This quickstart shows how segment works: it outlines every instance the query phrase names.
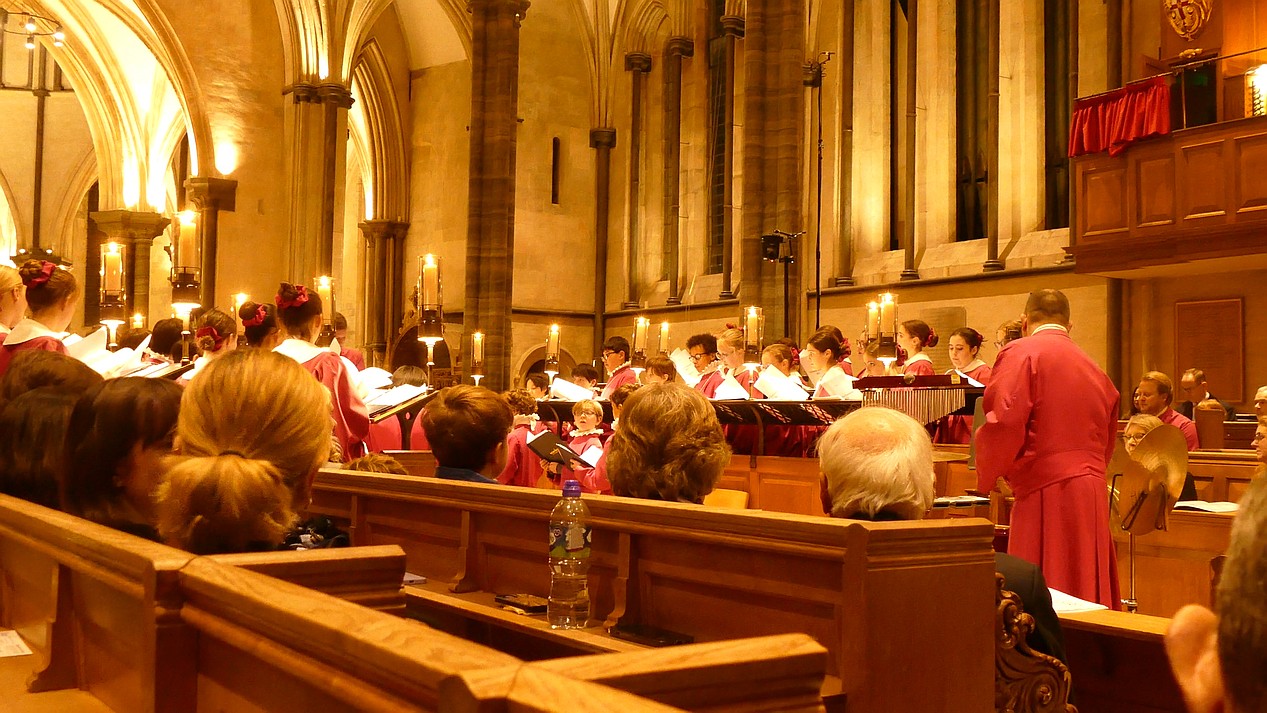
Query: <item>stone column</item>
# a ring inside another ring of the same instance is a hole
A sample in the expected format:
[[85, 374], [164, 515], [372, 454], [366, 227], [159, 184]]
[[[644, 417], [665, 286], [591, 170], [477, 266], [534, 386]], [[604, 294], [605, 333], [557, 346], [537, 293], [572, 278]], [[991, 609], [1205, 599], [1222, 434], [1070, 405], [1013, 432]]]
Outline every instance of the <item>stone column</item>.
[[664, 225], [663, 238], [664, 266], [669, 284], [667, 304], [681, 304], [679, 259], [680, 255], [680, 198], [682, 58], [693, 56], [693, 43], [686, 37], [671, 37], [667, 43], [665, 52], [664, 91]]
[[[805, 35], [806, 9], [799, 0], [769, 0], [747, 4], [745, 35], [745, 122], [744, 127], [741, 260], [744, 303], [761, 305], [767, 318], [767, 341], [783, 336], [784, 316], [788, 316], [788, 336], [799, 338], [805, 299], [801, 287], [801, 259], [790, 267], [789, 311], [785, 313], [782, 265], [762, 260], [761, 236], [777, 230], [798, 234], [803, 228], [805, 106], [802, 67], [807, 52]], [[803, 257], [807, 252], [798, 248], [797, 254]]]
[[616, 144], [616, 130], [612, 128], [597, 128], [590, 131], [590, 146], [596, 150], [596, 209], [595, 222], [596, 256], [594, 317], [594, 354], [601, 354], [604, 338], [607, 282], [607, 267], [609, 232], [611, 150]]
[[723, 217], [722, 286], [719, 299], [731, 299], [735, 297], [732, 284], [734, 225], [735, 90], [736, 64], [736, 40], [744, 34], [744, 17], [727, 15], [721, 18], [723, 35], [724, 73], [723, 104], [724, 144], [723, 165]]
[[204, 308], [215, 307], [217, 270], [218, 214], [221, 210], [234, 212], [237, 180], [197, 176], [185, 180], [187, 199], [198, 213], [198, 228], [202, 247], [201, 254], [201, 303]]
[[290, 195], [292, 220], [290, 279], [307, 285], [316, 275], [331, 274], [333, 265], [333, 241], [335, 221], [336, 189], [340, 184], [338, 170], [346, 151], [347, 131], [347, 109], [353, 104], [350, 89], [336, 82], [317, 84], [299, 82], [286, 88], [293, 101], [291, 127], [292, 161]]
[[[393, 236], [403, 236], [409, 225], [405, 223], [382, 220], [367, 220], [358, 225], [364, 239], [366, 248], [363, 279], [364, 291], [363, 299], [365, 319], [365, 333], [367, 365], [383, 367], [386, 363], [386, 356], [399, 328], [398, 322], [394, 322], [389, 308], [390, 304], [403, 305], [399, 281], [391, 276], [398, 274], [403, 266], [403, 257], [395, 263], [388, 265], [388, 244], [396, 242]], [[393, 288], [397, 291], [390, 301], [388, 296]]]
[[919, 279], [919, 273], [916, 267], [915, 225], [916, 213], [915, 203], [916, 153], [916, 116], [918, 45], [918, 0], [907, 0], [906, 68], [905, 145], [905, 173], [903, 182], [905, 186], [905, 222], [902, 229], [902, 242], [904, 249], [904, 268], [899, 276], [902, 281]]
[[470, 184], [464, 320], [464, 334], [482, 330], [485, 334], [485, 384], [497, 392], [510, 386], [511, 306], [513, 279], [517, 110], [520, 24], [530, 4], [527, 0], [469, 0], [468, 8], [472, 14], [472, 106], [470, 132]]
[[405, 252], [408, 223], [385, 221], [386, 227], [382, 233], [385, 270], [381, 278], [384, 282], [385, 321], [384, 332], [387, 353], [389, 353], [404, 325], [406, 290], [403, 280], [405, 262], [411, 258]]
[[[126, 246], [126, 295], [128, 315], [139, 312], [149, 317], [150, 311], [149, 303], [151, 279], [150, 270], [152, 240], [162, 234], [172, 222], [169, 217], [156, 213], [119, 210], [94, 212], [90, 216], [100, 230], [106, 234], [109, 240]], [[96, 299], [99, 295], [85, 297]]]
[[986, 135], [985, 139], [987, 172], [986, 223], [987, 258], [983, 265], [983, 273], [1003, 270], [1005, 265], [999, 256], [999, 230], [1000, 148], [999, 131], [1000, 111], [1000, 0], [986, 0], [988, 45], [987, 59], [988, 82]]
[[841, 9], [840, 55], [839, 61], [840, 88], [837, 95], [839, 130], [837, 138], [837, 203], [839, 207], [837, 215], [837, 237], [833, 272], [835, 286], [851, 286], [855, 283], [852, 276], [853, 266], [853, 194], [854, 84], [855, 42], [854, 37], [854, 0], [842, 0]]
[[642, 100], [647, 75], [652, 69], [652, 59], [650, 55], [639, 53], [630, 53], [625, 56], [625, 69], [631, 72], [631, 125], [629, 143], [628, 231], [626, 243], [626, 298], [622, 305], [623, 309], [637, 309], [640, 304], [638, 289], [638, 253], [640, 238], [641, 194], [640, 190], [641, 174], [641, 149], [643, 134]]

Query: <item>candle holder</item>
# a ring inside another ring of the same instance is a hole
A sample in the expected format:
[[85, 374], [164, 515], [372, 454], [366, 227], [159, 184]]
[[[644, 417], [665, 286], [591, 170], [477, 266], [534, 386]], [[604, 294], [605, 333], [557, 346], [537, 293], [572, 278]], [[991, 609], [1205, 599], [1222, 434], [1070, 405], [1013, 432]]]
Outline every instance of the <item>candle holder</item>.
[[99, 322], [107, 327], [108, 346], [111, 351], [117, 350], [118, 328], [127, 322], [127, 309], [125, 288], [126, 276], [125, 247], [115, 242], [109, 242], [101, 246], [101, 256], [99, 310]]
[[877, 360], [884, 364], [886, 375], [898, 357], [897, 338], [897, 304], [895, 296], [890, 293], [884, 293], [878, 296], [878, 301], [868, 303], [867, 343], [878, 342]]
[[472, 334], [472, 366], [471, 375], [475, 385], [479, 386], [480, 382], [484, 376], [484, 340], [485, 336], [481, 331], [477, 331]]
[[669, 352], [669, 335], [670, 335], [668, 322], [661, 322], [658, 344], [658, 353], [663, 356], [668, 356]]
[[632, 354], [629, 355], [630, 367], [637, 377], [646, 369], [648, 337], [649, 337], [650, 322], [648, 318], [639, 316], [636, 320], [634, 336], [632, 347]]
[[189, 313], [201, 306], [201, 276], [199, 246], [197, 237], [196, 214], [191, 211], [184, 211], [173, 218], [174, 235], [166, 249], [172, 262], [169, 278], [172, 289], [172, 307], [187, 323]]
[[441, 301], [441, 284], [439, 270], [439, 258], [432, 254], [427, 254], [419, 258], [419, 273], [417, 289], [417, 340], [426, 344], [427, 350], [426, 370], [428, 386], [433, 384], [432, 372], [435, 346], [443, 340], [443, 319]]
[[546, 345], [546, 353], [543, 371], [549, 376], [551, 381], [559, 372], [560, 333], [558, 324], [552, 324], [550, 327]]
[[313, 282], [318, 296], [322, 304], [322, 326], [315, 342], [318, 347], [328, 347], [335, 341], [335, 331], [333, 325], [333, 315], [335, 311], [334, 298], [332, 288], [332, 277], [323, 275], [315, 277]]
[[744, 331], [744, 366], [752, 370], [760, 366], [763, 348], [765, 320], [762, 308], [755, 306], [750, 306], [745, 311], [743, 319]]

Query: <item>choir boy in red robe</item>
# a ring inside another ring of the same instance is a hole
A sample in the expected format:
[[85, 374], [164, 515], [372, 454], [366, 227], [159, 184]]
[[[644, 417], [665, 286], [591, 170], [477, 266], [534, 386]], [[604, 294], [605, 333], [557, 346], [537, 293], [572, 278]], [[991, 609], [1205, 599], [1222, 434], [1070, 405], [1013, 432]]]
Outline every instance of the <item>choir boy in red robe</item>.
[[1164, 423], [1178, 427], [1184, 435], [1189, 452], [1199, 448], [1198, 436], [1195, 423], [1171, 408], [1173, 397], [1173, 384], [1168, 376], [1158, 371], [1149, 371], [1142, 376], [1138, 386], [1137, 404], [1141, 412], [1150, 415], [1156, 416]]
[[18, 271], [25, 289], [26, 301], [32, 316], [21, 320], [4, 338], [0, 351], [0, 376], [6, 371], [14, 354], [27, 350], [43, 350], [66, 354], [66, 349], [61, 340], [63, 335], [75, 313], [81, 292], [76, 280], [69, 271], [58, 269], [55, 263], [28, 259]]
[[322, 326], [322, 305], [319, 295], [308, 292], [304, 286], [282, 283], [275, 299], [278, 319], [287, 338], [273, 350], [297, 361], [325, 386], [333, 396], [332, 413], [334, 420], [334, 434], [339, 443], [345, 462], [363, 456], [369, 429], [368, 411], [354, 385], [352, 368], [347, 365], [342, 358], [313, 343]]
[[924, 349], [935, 347], [938, 343], [939, 337], [929, 325], [921, 320], [908, 320], [903, 322], [899, 328], [897, 341], [899, 346], [903, 347], [909, 355], [903, 369], [903, 375], [924, 376], [931, 376], [935, 374], [930, 357], [924, 353]]
[[1047, 289], [1030, 294], [1023, 319], [1024, 338], [1010, 343], [999, 352], [984, 398], [986, 422], [975, 434], [979, 490], [992, 491], [998, 478], [1006, 479], [1015, 496], [1008, 552], [1039, 565], [1051, 588], [1115, 609], [1119, 606], [1115, 551], [1110, 533], [1104, 469], [1114, 449], [1119, 393], [1098, 365], [1072, 341], [1068, 333], [1070, 314], [1068, 298], [1060, 291]]
[[724, 380], [724, 375], [721, 371], [722, 364], [718, 360], [718, 345], [717, 338], [711, 334], [697, 334], [687, 339], [687, 348], [689, 356], [697, 371], [701, 374], [701, 380], [693, 387], [707, 398], [714, 398], [718, 387]]
[[342, 313], [334, 312], [332, 319], [332, 326], [334, 330], [334, 336], [339, 342], [342, 357], [349, 360], [357, 368], [358, 372], [366, 368], [365, 358], [361, 351], [347, 346], [346, 341], [348, 337], [348, 323], [346, 318]]
[[539, 422], [536, 417], [537, 409], [537, 402], [526, 390], [514, 390], [505, 393], [503, 396], [514, 415], [512, 428], [507, 438], [507, 461], [505, 467], [497, 479], [501, 484], [525, 487], [535, 487], [543, 474], [540, 458], [528, 447], [528, 437], [534, 434]]
[[628, 340], [620, 335], [607, 338], [602, 347], [602, 358], [603, 364], [609, 375], [608, 380], [599, 398], [607, 401], [615, 390], [626, 384], [637, 382], [637, 376], [630, 367], [630, 348]]
[[[569, 436], [568, 447], [578, 455], [582, 455], [591, 448], [598, 447], [601, 451], [605, 438], [605, 432], [600, 426], [604, 416], [602, 405], [594, 400], [583, 400], [575, 403], [573, 407], [573, 419], [574, 427]], [[567, 479], [574, 479], [579, 481], [584, 492], [610, 494], [610, 483], [596, 481], [594, 468], [575, 468]]]
[[[983, 335], [969, 327], [961, 327], [951, 333], [948, 350], [953, 367], [951, 371], [957, 371], [984, 385], [988, 385], [991, 379], [991, 367], [978, 358], [983, 341]], [[952, 415], [944, 417], [938, 424], [934, 436], [934, 443], [967, 444], [971, 441], [973, 417], [969, 415]]]

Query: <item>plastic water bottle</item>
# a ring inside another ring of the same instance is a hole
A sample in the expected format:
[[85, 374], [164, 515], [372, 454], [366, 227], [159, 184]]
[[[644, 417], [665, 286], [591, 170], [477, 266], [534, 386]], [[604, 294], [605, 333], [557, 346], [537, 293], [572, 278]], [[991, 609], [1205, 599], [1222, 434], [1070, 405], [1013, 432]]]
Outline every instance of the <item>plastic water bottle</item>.
[[590, 552], [589, 510], [580, 497], [581, 491], [579, 481], [569, 479], [564, 485], [562, 498], [551, 513], [549, 532], [549, 553], [552, 578], [547, 610], [547, 619], [553, 629], [575, 629], [585, 627], [589, 616], [589, 599], [587, 581]]

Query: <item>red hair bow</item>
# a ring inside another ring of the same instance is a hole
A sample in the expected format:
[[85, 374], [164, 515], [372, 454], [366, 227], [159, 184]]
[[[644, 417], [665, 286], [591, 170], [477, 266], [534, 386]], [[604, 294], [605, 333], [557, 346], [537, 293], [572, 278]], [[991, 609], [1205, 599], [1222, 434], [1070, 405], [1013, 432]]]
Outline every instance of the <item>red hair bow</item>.
[[280, 308], [288, 308], [301, 306], [309, 300], [308, 292], [305, 286], [300, 285], [296, 285], [295, 289], [297, 293], [295, 297], [289, 299], [285, 298], [280, 295], [275, 296], [275, 304]]
[[267, 313], [264, 305], [258, 305], [253, 317], [243, 320], [243, 327], [253, 327], [262, 325], [267, 317]]
[[213, 341], [214, 347], [218, 350], [225, 340], [213, 326], [206, 326], [198, 329], [195, 333], [196, 339], [201, 339], [205, 337], [210, 337]]
[[33, 287], [37, 287], [46, 284], [54, 273], [57, 268], [57, 264], [47, 261], [42, 261], [41, 265], [41, 269], [39, 274], [30, 278], [24, 283], [28, 288]]

